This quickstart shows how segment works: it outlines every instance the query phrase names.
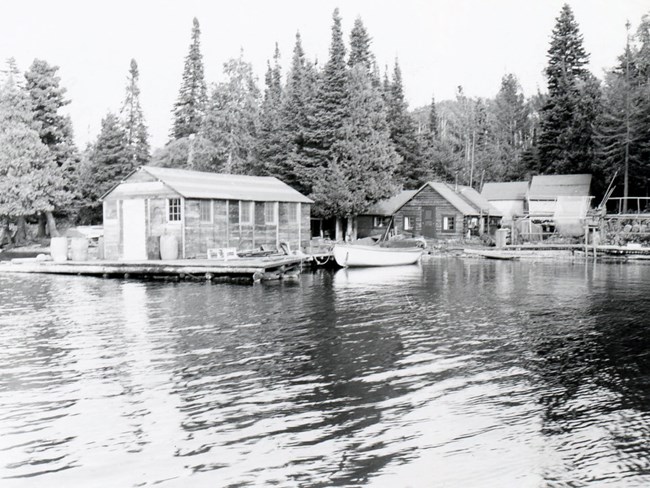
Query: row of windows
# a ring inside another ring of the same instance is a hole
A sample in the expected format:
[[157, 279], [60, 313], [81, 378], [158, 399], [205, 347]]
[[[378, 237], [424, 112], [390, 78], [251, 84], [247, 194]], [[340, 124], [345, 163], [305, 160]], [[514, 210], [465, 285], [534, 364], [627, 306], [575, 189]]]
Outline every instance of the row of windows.
[[[455, 229], [455, 216], [442, 216], [442, 232], [453, 232]], [[415, 217], [409, 216], [403, 216], [403, 230], [413, 230], [415, 226]]]
[[[442, 230], [445, 231], [452, 232], [455, 228], [455, 216], [442, 216]], [[377, 217], [377, 216], [373, 218], [373, 227], [378, 228], [387, 227], [390, 223], [390, 217]], [[403, 216], [403, 230], [413, 230], [415, 225], [415, 217], [409, 216]]]
[[[245, 225], [252, 225], [255, 220], [254, 210], [255, 208], [254, 202], [250, 201], [239, 201], [239, 223]], [[167, 222], [182, 222], [182, 204], [180, 198], [173, 198], [166, 201]], [[276, 225], [278, 221], [278, 202], [264, 202], [264, 223], [267, 225]], [[199, 207], [200, 221], [203, 223], [211, 223], [213, 220], [213, 201], [209, 200], [199, 200]], [[104, 219], [109, 220], [118, 219], [118, 210], [117, 201], [109, 201], [105, 203]], [[289, 203], [287, 207], [289, 222], [298, 222], [299, 218], [298, 203]]]

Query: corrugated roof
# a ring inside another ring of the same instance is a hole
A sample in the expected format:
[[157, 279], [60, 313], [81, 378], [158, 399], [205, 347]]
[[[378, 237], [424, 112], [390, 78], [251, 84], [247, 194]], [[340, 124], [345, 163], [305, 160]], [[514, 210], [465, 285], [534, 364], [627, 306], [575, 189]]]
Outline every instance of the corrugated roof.
[[471, 204], [458, 193], [455, 192], [450, 186], [443, 182], [429, 182], [425, 184], [428, 185], [436, 191], [459, 211], [464, 215], [473, 215], [481, 212], [475, 208]]
[[590, 196], [590, 186], [592, 175], [588, 174], [574, 174], [572, 175], [538, 175], [533, 177], [528, 192], [528, 199], [554, 199], [559, 196]]
[[390, 216], [394, 214], [418, 192], [418, 190], [404, 190], [393, 197], [378, 202], [371, 206], [363, 215]]
[[313, 203], [313, 201], [274, 177], [266, 177], [212, 173], [170, 168], [165, 168], [149, 166], [143, 166], [138, 169], [149, 174], [185, 198], [215, 199], [292, 202]]
[[489, 182], [484, 184], [480, 195], [489, 201], [518, 200], [524, 200], [529, 186], [528, 181], [522, 181], [518, 182]]

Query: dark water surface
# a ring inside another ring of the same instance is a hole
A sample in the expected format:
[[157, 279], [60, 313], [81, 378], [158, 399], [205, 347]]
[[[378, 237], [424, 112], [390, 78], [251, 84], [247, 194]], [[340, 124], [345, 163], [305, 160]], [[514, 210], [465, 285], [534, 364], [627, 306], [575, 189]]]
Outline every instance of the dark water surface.
[[306, 273], [297, 280], [249, 286], [196, 283], [160, 283], [57, 276], [0, 275], [0, 485], [49, 487], [376, 486], [510, 487], [650, 486], [650, 265], [506, 262], [449, 258], [405, 268]]

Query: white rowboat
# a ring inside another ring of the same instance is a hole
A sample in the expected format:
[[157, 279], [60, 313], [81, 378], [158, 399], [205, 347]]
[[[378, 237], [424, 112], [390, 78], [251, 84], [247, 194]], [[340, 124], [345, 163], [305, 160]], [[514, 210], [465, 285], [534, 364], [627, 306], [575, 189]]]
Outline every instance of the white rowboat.
[[344, 267], [379, 266], [392, 266], [414, 264], [419, 260], [425, 250], [420, 247], [384, 247], [377, 245], [341, 244], [335, 244], [333, 251], [334, 257], [338, 265]]

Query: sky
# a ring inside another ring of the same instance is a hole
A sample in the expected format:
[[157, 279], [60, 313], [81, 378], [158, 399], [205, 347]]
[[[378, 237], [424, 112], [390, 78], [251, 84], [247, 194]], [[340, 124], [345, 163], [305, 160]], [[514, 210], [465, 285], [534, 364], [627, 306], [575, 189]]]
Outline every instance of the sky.
[[[360, 16], [373, 41], [371, 46], [381, 68], [391, 71], [397, 58], [402, 71], [405, 93], [410, 109], [454, 97], [459, 85], [468, 96], [493, 97], [499, 89], [501, 78], [508, 73], [516, 74], [526, 97], [546, 88], [543, 70], [553, 26], [565, 0], [229, 0], [161, 0], [155, 1], [133, 0], [24, 0], [4, 2], [0, 19], [0, 62], [14, 56], [21, 71], [25, 71], [36, 57], [60, 67], [59, 74], [71, 103], [64, 109], [72, 118], [76, 141], [81, 148], [98, 137], [102, 118], [110, 111], [118, 112], [124, 96], [130, 61], [133, 57], [139, 65], [141, 100], [153, 149], [167, 143], [171, 124], [171, 111], [178, 94], [185, 57], [189, 48], [193, 16], [198, 18], [201, 28], [201, 44], [207, 84], [223, 81], [222, 64], [244, 52], [244, 59], [251, 62], [262, 90], [267, 61], [271, 58], [277, 41], [285, 74], [290, 62], [296, 34], [299, 30], [307, 56], [322, 63], [328, 58], [333, 10], [339, 7], [346, 44], [355, 19]], [[626, 40], [626, 21], [630, 20], [633, 32], [644, 14], [650, 13], [650, 0], [573, 0], [569, 2], [581, 30], [593, 73], [600, 78], [623, 51]]]

